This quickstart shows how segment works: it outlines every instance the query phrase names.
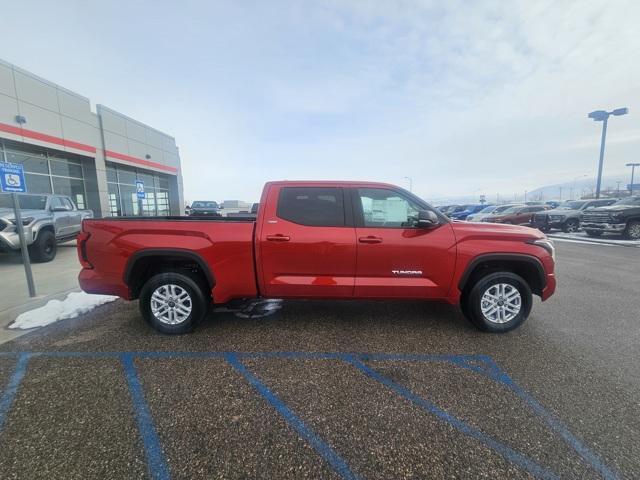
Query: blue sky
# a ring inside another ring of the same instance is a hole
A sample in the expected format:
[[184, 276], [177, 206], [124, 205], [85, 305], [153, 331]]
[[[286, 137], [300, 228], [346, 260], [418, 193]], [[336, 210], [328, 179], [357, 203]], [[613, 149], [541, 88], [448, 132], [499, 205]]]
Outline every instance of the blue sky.
[[186, 199], [257, 199], [263, 182], [274, 179], [351, 179], [384, 181], [407, 186], [406, 175], [413, 178], [414, 192], [431, 199], [453, 194], [507, 194], [572, 179], [578, 175], [596, 173], [600, 127], [585, 116], [590, 110], [628, 106], [631, 115], [611, 120], [605, 174], [625, 173], [624, 163], [640, 160], [640, 36], [637, 32], [640, 4], [630, 1], [399, 2], [381, 1], [130, 1], [88, 2], [63, 0], [14, 2], [3, 10], [3, 41], [0, 45], [0, 57], [175, 136], [181, 149]]

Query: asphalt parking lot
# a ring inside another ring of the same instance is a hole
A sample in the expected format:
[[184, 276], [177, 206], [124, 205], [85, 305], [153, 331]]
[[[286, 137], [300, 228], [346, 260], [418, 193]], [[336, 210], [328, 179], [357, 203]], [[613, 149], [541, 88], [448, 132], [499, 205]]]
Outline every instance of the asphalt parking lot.
[[0, 478], [533, 478], [640, 478], [640, 330], [639, 259], [636, 248], [558, 243], [558, 294], [543, 304], [537, 301], [529, 321], [515, 332], [500, 336], [480, 333], [471, 328], [456, 309], [443, 304], [355, 302], [284, 302], [282, 309], [265, 318], [239, 318], [232, 312], [216, 312], [194, 333], [178, 337], [161, 336], [142, 322], [135, 303], [114, 302], [83, 316], [41, 329], [0, 346]]

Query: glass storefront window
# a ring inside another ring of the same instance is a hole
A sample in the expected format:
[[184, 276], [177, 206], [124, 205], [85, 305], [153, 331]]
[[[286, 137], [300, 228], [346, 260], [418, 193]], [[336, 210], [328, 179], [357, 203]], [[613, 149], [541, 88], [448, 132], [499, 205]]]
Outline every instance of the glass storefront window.
[[84, 182], [80, 179], [76, 179], [60, 177], [56, 177], [52, 177], [54, 193], [62, 195], [66, 195], [73, 199], [79, 209], [85, 209], [85, 201]]
[[6, 152], [7, 162], [14, 163], [23, 164], [25, 172], [34, 173], [49, 174], [49, 169], [47, 159], [45, 156], [33, 155], [28, 155], [24, 153], [20, 153], [9, 151]]
[[120, 194], [121, 214], [124, 216], [134, 216], [139, 215], [139, 203], [135, 186], [124, 185], [120, 185]]
[[51, 171], [51, 175], [57, 175], [67, 177], [79, 178], [83, 178], [82, 166], [78, 163], [71, 162], [67, 160], [56, 160], [50, 159]]
[[42, 194], [51, 193], [51, 181], [49, 175], [42, 175], [26, 173], [25, 178], [26, 188], [28, 193], [35, 193]]
[[114, 164], [107, 163], [106, 168], [107, 182], [118, 183], [117, 172]]
[[137, 177], [135, 169], [129, 167], [125, 167], [117, 166], [118, 178], [118, 183], [128, 185], [135, 185], [136, 179]]

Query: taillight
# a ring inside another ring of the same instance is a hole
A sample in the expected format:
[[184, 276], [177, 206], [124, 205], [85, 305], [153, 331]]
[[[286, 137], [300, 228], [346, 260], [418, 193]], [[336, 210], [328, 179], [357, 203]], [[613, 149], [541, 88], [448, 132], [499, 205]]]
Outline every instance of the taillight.
[[89, 261], [87, 255], [86, 247], [86, 243], [92, 234], [82, 231], [77, 237], [77, 242], [78, 256], [80, 263], [82, 267], [88, 269], [92, 269], [93, 265]]

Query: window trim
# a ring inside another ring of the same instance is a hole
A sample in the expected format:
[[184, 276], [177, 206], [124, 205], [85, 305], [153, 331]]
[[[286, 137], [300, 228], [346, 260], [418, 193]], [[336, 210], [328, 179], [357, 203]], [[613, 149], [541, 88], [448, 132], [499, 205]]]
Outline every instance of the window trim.
[[370, 189], [387, 190], [392, 192], [409, 202], [417, 203], [424, 211], [431, 211], [438, 217], [440, 225], [449, 223], [450, 219], [442, 214], [436, 209], [420, 198], [413, 194], [405, 190], [398, 187], [393, 188], [382, 186], [372, 186], [362, 185], [349, 188], [353, 213], [354, 223], [355, 227], [360, 228], [381, 229], [412, 230], [421, 228], [416, 226], [411, 227], [375, 226], [367, 226], [364, 222], [364, 215], [360, 196], [358, 190], [367, 188]]
[[[348, 193], [346, 188], [341, 186], [329, 185], [325, 186], [319, 185], [315, 186], [281, 186], [278, 191], [276, 204], [275, 215], [278, 219], [295, 224], [311, 228], [353, 228], [354, 226], [353, 212], [351, 204], [349, 201]], [[283, 217], [280, 214], [280, 207], [281, 197], [285, 189], [304, 189], [335, 189], [340, 191], [342, 195], [342, 200], [344, 220], [344, 225], [312, 225], [300, 223]]]

